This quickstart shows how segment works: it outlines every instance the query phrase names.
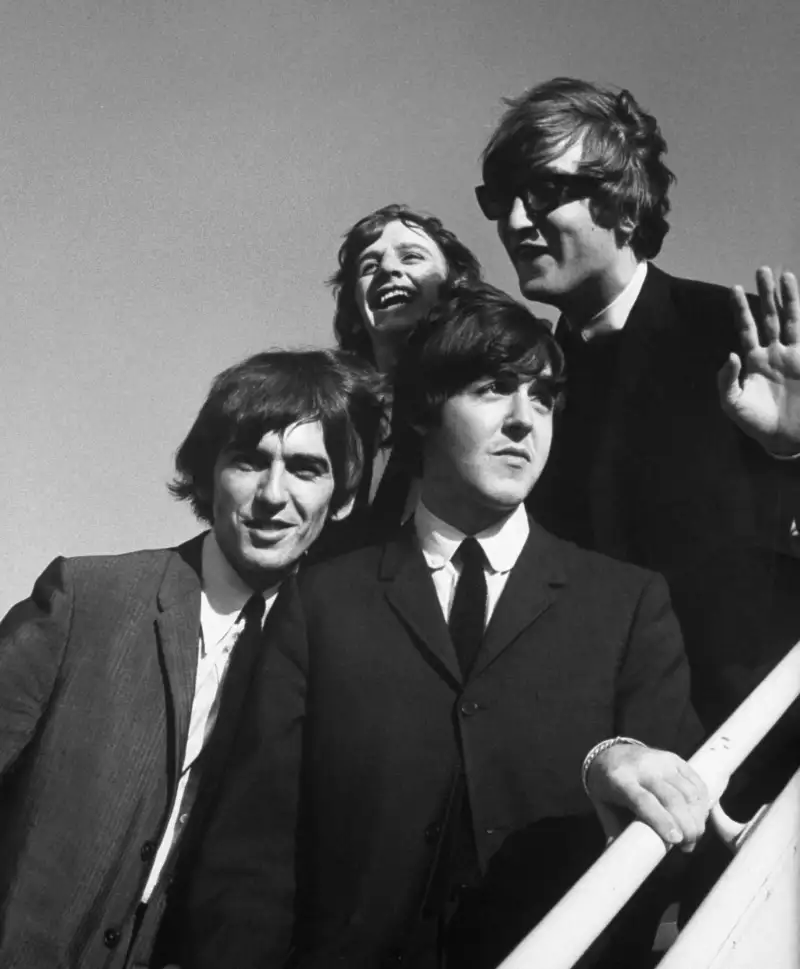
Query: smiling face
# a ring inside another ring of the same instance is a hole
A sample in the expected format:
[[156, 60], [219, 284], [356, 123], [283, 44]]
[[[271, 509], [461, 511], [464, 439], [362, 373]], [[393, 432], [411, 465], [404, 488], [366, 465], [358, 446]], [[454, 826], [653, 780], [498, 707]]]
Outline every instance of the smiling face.
[[422, 501], [434, 514], [468, 534], [472, 534], [493, 524], [510, 513], [527, 498], [546, 464], [552, 440], [553, 406], [552, 390], [547, 380], [509, 374], [477, 380], [444, 402], [439, 425], [424, 431]]
[[447, 261], [439, 246], [420, 228], [397, 220], [388, 223], [378, 238], [361, 252], [357, 261], [356, 303], [375, 349], [389, 345], [396, 345], [433, 306], [448, 273]]
[[[520, 197], [515, 197], [508, 215], [498, 220], [498, 234], [517, 272], [521, 292], [527, 299], [553, 304], [568, 312], [578, 310], [579, 317], [589, 315], [602, 309], [627, 284], [637, 260], [628, 246], [620, 246], [615, 230], [597, 225], [591, 211], [589, 198], [572, 200], [547, 212], [536, 214], [528, 211]], [[581, 161], [583, 148], [580, 140], [547, 166], [554, 172], [575, 173]]]
[[320, 421], [292, 424], [283, 430], [267, 432], [254, 448], [223, 450], [215, 465], [213, 479], [213, 531], [223, 553], [236, 572], [254, 591], [266, 588], [285, 576], [319, 535], [326, 521], [334, 489], [334, 477]]

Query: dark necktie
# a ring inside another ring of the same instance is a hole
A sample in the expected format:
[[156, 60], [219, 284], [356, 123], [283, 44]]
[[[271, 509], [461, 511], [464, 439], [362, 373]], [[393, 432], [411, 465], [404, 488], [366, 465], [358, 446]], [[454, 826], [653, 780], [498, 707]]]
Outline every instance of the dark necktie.
[[[215, 722], [194, 769], [196, 785], [193, 798], [183, 799], [189, 811], [189, 830], [181, 834], [181, 854], [194, 839], [193, 834], [202, 826], [204, 817], [210, 805], [214, 800], [231, 751], [248, 688], [253, 676], [257, 658], [262, 644], [262, 623], [265, 601], [262, 595], [252, 595], [240, 613], [244, 621], [242, 629], [233, 646], [228, 666], [220, 687]], [[191, 776], [187, 791], [194, 785]]]
[[479, 542], [473, 537], [468, 537], [463, 540], [456, 553], [460, 559], [462, 566], [448, 622], [451, 638], [455, 647], [464, 679], [469, 676], [483, 638], [487, 598], [487, 590], [484, 566], [485, 557]]
[[[220, 689], [215, 722], [190, 776], [183, 802], [188, 818], [162, 874], [155, 893], [148, 904], [146, 918], [159, 925], [152, 961], [153, 966], [179, 961], [181, 938], [185, 917], [182, 906], [186, 895], [185, 879], [190, 876], [209, 812], [216, 799], [232, 749], [249, 685], [252, 680], [263, 640], [262, 623], [265, 601], [262, 595], [253, 595], [246, 603], [240, 615], [244, 620], [242, 630], [236, 640]], [[169, 886], [169, 895], [163, 892]]]

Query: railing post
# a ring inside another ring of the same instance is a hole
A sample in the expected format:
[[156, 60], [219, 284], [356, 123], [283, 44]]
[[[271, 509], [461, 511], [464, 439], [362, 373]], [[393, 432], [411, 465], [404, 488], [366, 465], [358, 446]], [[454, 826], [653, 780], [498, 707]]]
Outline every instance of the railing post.
[[[587, 872], [503, 962], [498, 969], [570, 969], [665, 856], [668, 849], [654, 831], [641, 822], [634, 821]], [[707, 784], [713, 804], [717, 801], [727, 785], [731, 775], [786, 711], [800, 693], [800, 646], [800, 641], [753, 691], [722, 726], [705, 742], [689, 762]]]

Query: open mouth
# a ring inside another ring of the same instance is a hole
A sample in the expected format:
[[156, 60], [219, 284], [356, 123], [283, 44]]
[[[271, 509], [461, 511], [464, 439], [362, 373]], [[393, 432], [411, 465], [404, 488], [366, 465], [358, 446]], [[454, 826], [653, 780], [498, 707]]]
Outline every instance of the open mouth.
[[279, 534], [291, 527], [288, 523], [278, 520], [251, 520], [247, 522], [247, 527], [252, 531], [267, 534]]
[[412, 303], [415, 297], [415, 292], [397, 287], [391, 287], [377, 293], [373, 301], [373, 309], [383, 311]]

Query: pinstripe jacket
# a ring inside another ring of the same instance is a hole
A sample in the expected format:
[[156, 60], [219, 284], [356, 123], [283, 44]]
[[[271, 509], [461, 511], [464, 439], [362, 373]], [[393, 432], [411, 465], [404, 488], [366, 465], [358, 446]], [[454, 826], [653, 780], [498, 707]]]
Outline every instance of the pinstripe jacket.
[[107, 969], [144, 964], [164, 905], [164, 888], [152, 898], [134, 946], [130, 944], [137, 905], [177, 787], [193, 697], [200, 610], [200, 537], [178, 548], [142, 551], [117, 556], [56, 559], [38, 579], [30, 598], [15, 606], [0, 625], [0, 964], [6, 969]]

